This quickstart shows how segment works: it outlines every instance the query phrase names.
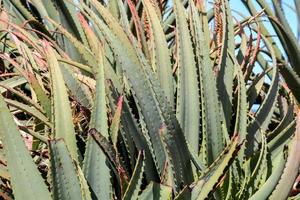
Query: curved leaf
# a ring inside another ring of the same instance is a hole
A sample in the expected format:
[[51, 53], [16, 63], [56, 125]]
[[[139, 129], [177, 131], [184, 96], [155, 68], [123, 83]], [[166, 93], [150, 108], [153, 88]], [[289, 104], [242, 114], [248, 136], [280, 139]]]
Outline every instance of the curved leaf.
[[63, 77], [62, 72], [59, 65], [54, 51], [50, 45], [46, 41], [45, 43], [46, 58], [50, 69], [50, 73], [52, 80], [52, 91], [53, 97], [52, 95], [53, 111], [53, 122], [54, 128], [53, 133], [54, 131], [55, 138], [63, 138], [65, 141], [68, 148], [73, 159], [77, 160], [78, 158], [76, 142], [75, 133], [71, 109], [67, 91]]
[[295, 135], [291, 143], [289, 153], [285, 167], [285, 168], [277, 186], [276, 187], [274, 191], [270, 197], [270, 200], [281, 199], [286, 199], [289, 195], [291, 189], [298, 174], [298, 170], [300, 165], [300, 153], [299, 155], [300, 147], [300, 111], [298, 111], [297, 116], [296, 126], [296, 130]]
[[199, 136], [200, 105], [199, 98], [198, 78], [196, 65], [192, 45], [191, 36], [189, 32], [187, 21], [184, 8], [181, 2], [177, 0], [174, 0], [174, 10], [176, 19], [177, 31], [177, 37], [178, 69], [177, 101], [176, 114], [179, 122], [185, 134], [186, 139], [190, 147], [194, 152], [198, 151], [199, 142], [196, 138], [200, 137]]
[[149, 0], [144, 0], [144, 5], [148, 14], [152, 32], [153, 37], [151, 38], [153, 43], [153, 60], [155, 60], [151, 63], [154, 64], [156, 68], [154, 68], [157, 72], [158, 78], [163, 89], [168, 99], [171, 104], [174, 102], [173, 79], [172, 74], [172, 66], [171, 66], [169, 50], [167, 44], [166, 38], [162, 28], [160, 20], [155, 11], [155, 8], [151, 4]]

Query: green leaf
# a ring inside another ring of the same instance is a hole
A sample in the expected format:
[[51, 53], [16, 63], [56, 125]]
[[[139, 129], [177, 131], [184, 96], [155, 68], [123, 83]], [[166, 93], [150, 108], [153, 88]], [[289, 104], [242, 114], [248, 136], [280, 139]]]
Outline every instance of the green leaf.
[[259, 94], [260, 93], [264, 83], [265, 80], [264, 76], [265, 78], [265, 73], [263, 73], [267, 70], [265, 70], [260, 76], [256, 78], [247, 90], [247, 100], [249, 103], [249, 107], [251, 108], [255, 102], [255, 101], [257, 98]]
[[[240, 135], [242, 141], [244, 141], [246, 139], [247, 131], [247, 119], [248, 121], [247, 114], [248, 108], [246, 90], [246, 86], [243, 74], [242, 73], [237, 66], [238, 72], [238, 92], [237, 103], [236, 118], [234, 132]], [[244, 144], [241, 148], [241, 151], [239, 155], [240, 161], [242, 161], [244, 156], [245, 145], [244, 147]]]
[[14, 100], [9, 99], [5, 99], [5, 102], [9, 105], [27, 113], [34, 117], [35, 117], [45, 124], [49, 127], [50, 127], [51, 129], [52, 125], [49, 121], [49, 120], [45, 115], [35, 108], [19, 102]]
[[172, 196], [172, 188], [164, 185], [153, 182], [152, 181], [140, 195], [138, 199], [141, 200], [159, 200], [157, 199], [166, 200], [170, 200]]
[[[285, 80], [298, 102], [300, 101], [300, 96], [298, 95], [300, 90], [299, 78], [299, 74], [295, 70], [296, 67], [298, 72], [299, 71], [297, 59], [299, 58], [299, 54], [295, 52], [299, 49], [293, 40], [293, 36], [291, 37], [288, 36], [280, 25], [272, 18], [273, 12], [268, 5], [264, 0], [259, 0], [258, 2], [265, 10], [269, 14], [270, 18], [269, 18], [272, 24], [279, 36], [279, 38], [284, 45], [283, 45], [291, 60], [292, 68], [283, 60], [284, 56], [281, 52], [275, 41], [272, 37], [267, 37], [268, 42], [272, 45], [276, 57], [283, 65], [280, 71]], [[257, 13], [256, 9], [252, 1], [245, 1], [248, 9], [254, 17]], [[258, 23], [262, 33], [266, 36], [270, 35], [268, 30], [260, 20]]]
[[33, 131], [24, 126], [19, 126], [19, 129], [31, 135], [35, 138], [41, 141], [46, 144], [47, 144], [48, 140], [48, 137], [39, 133]]
[[260, 187], [258, 191], [253, 194], [249, 199], [250, 200], [258, 200], [267, 199], [272, 192], [275, 188], [281, 176], [284, 169], [287, 156], [288, 155], [284, 155], [287, 153], [286, 149], [281, 151], [280, 155], [277, 156], [275, 160], [274, 158], [273, 164], [274, 170], [273, 168], [272, 173], [271, 175], [264, 184]]
[[276, 136], [285, 128], [294, 120], [294, 112], [293, 114], [294, 107], [295, 105], [291, 103], [291, 105], [284, 97], [280, 96], [279, 95], [278, 102], [279, 106], [278, 106], [281, 111], [281, 119], [277, 127], [273, 129], [271, 133], [269, 133], [267, 137], [268, 141], [272, 140], [275, 136]]
[[[152, 146], [147, 144], [146, 138], [144, 137], [142, 132], [138, 126], [138, 124], [133, 114], [129, 105], [128, 101], [124, 95], [124, 100], [122, 108], [121, 123], [121, 129], [123, 129], [125, 134], [127, 134], [126, 138], [130, 139], [132, 138], [138, 151], [144, 151], [145, 153], [145, 172], [147, 180], [152, 181], [159, 181], [158, 173], [155, 167], [154, 161], [153, 161], [152, 157], [151, 152], [153, 152]], [[116, 101], [119, 96], [115, 94], [114, 97]]]
[[51, 35], [45, 27], [37, 20], [36, 19], [30, 11], [23, 5], [21, 1], [17, 0], [9, 0], [5, 2], [10, 4], [8, 5], [13, 5], [17, 12], [19, 16], [23, 16], [18, 20], [22, 20], [22, 24], [24, 21], [28, 21], [28, 24], [30, 24], [32, 28], [36, 29], [36, 30], [40, 31], [48, 36], [52, 36]]
[[45, 43], [46, 59], [48, 63], [50, 69], [50, 73], [52, 82], [51, 84], [52, 88], [53, 118], [53, 122], [54, 128], [52, 131], [54, 132], [55, 138], [62, 138], [64, 139], [72, 157], [74, 159], [77, 161], [78, 157], [74, 126], [73, 123], [72, 112], [70, 107], [70, 103], [68, 97], [67, 88], [66, 88], [62, 73], [55, 54], [53, 48], [46, 41]]
[[[31, 0], [32, 3], [37, 9], [41, 15], [41, 16], [45, 17], [49, 17], [53, 19], [58, 22], [60, 21], [59, 18], [59, 14], [57, 10], [57, 8], [55, 8], [53, 1], [43, 0]], [[50, 30], [54, 30], [54, 28], [51, 23], [47, 22], [44, 22], [48, 29], [49, 28]]]
[[297, 114], [296, 125], [296, 131], [293, 139], [290, 145], [290, 149], [288, 155], [287, 161], [282, 175], [275, 189], [270, 197], [270, 200], [281, 199], [286, 199], [289, 195], [291, 189], [298, 174], [298, 170], [300, 165], [300, 153], [299, 155], [300, 147], [300, 112], [299, 110]]
[[177, 0], [174, 0], [174, 10], [176, 18], [177, 32], [177, 45], [178, 73], [177, 100], [176, 115], [181, 126], [185, 134], [186, 140], [190, 147], [194, 152], [198, 152], [199, 140], [197, 139], [199, 136], [199, 131], [200, 109], [198, 81], [197, 69], [195, 61], [190, 32], [188, 26], [184, 8], [181, 2]]
[[59, 139], [55, 140], [50, 140], [49, 143], [51, 167], [52, 187], [53, 193], [53, 197], [56, 199], [66, 200], [73, 199], [82, 199], [87, 200], [91, 199], [90, 194], [85, 192], [87, 191], [83, 189], [86, 188], [86, 184], [85, 180], [83, 180], [78, 171], [80, 167], [76, 163], [76, 161], [73, 161], [65, 143], [64, 143], [63, 139]]
[[[36, 94], [38, 101], [41, 105], [46, 115], [50, 120], [51, 118], [51, 101], [35, 75], [34, 74], [29, 72], [28, 75], [28, 82], [34, 91], [35, 95]], [[32, 52], [26, 45], [21, 45], [21, 46], [24, 50], [26, 55], [27, 55], [29, 62], [33, 69], [38, 70], [39, 68], [36, 62], [33, 57]]]
[[[15, 76], [13, 77], [0, 82], [2, 84], [0, 85], [5, 85], [7, 87], [13, 88], [17, 86], [21, 85], [25, 83], [27, 83], [27, 81], [24, 77], [20, 76]], [[7, 91], [8, 90], [2, 87], [0, 87], [0, 92], [1, 94]]]
[[110, 131], [110, 135], [113, 143], [116, 149], [117, 143], [118, 133], [119, 131], [120, 121], [122, 109], [123, 97], [122, 95], [119, 99], [115, 113], [111, 123]]
[[243, 188], [244, 189], [240, 191], [241, 193], [240, 199], [241, 198], [249, 198], [252, 194], [258, 190], [259, 190], [259, 183], [260, 185], [263, 178], [262, 178], [264, 171], [268, 166], [266, 165], [268, 164], [267, 157], [268, 152], [267, 149], [266, 138], [264, 134], [261, 135], [262, 139], [261, 151], [251, 157], [251, 159], [247, 160], [244, 166], [250, 169], [251, 162], [255, 163], [254, 164], [253, 170], [252, 170], [248, 172], [252, 174], [249, 176], [246, 175], [246, 177], [244, 180], [245, 184]]
[[194, 35], [196, 52], [196, 56], [199, 72], [200, 87], [201, 103], [201, 117], [200, 121], [202, 126], [202, 142], [201, 149], [206, 164], [210, 164], [217, 158], [224, 148], [221, 124], [220, 112], [221, 110], [218, 98], [216, 79], [213, 73], [213, 69], [208, 49], [209, 49], [208, 43], [204, 39], [204, 25], [205, 27], [203, 15], [200, 19], [200, 17], [193, 2], [190, 2], [191, 10], [191, 19], [192, 26], [194, 30]]
[[143, 152], [139, 152], [139, 154], [137, 160], [136, 165], [133, 172], [131, 179], [125, 193], [123, 197], [123, 200], [137, 199], [139, 193], [141, 189], [140, 187], [141, 187], [143, 175], [144, 169], [144, 157]]
[[90, 129], [89, 133], [98, 146], [105, 154], [113, 172], [114, 173], [119, 185], [118, 186], [121, 190], [121, 195], [122, 193], [124, 188], [126, 188], [128, 184], [128, 172], [124, 169], [127, 169], [121, 164], [124, 164], [120, 161], [120, 157], [118, 153], [110, 142], [102, 135], [95, 129]]
[[280, 69], [281, 74], [283, 77], [288, 86], [298, 103], [299, 105], [300, 99], [300, 77], [292, 67], [288, 66], [288, 64], [284, 64]]
[[10, 112], [1, 94], [0, 99], [0, 136], [3, 143], [6, 156], [9, 174], [11, 177], [11, 183], [15, 199], [31, 199], [35, 200], [46, 199], [52, 200], [51, 196], [43, 180], [26, 147], [18, 129]]
[[[295, 71], [296, 71], [299, 76], [300, 74], [300, 67], [298, 66], [300, 61], [300, 48], [299, 44], [290, 27], [288, 22], [287, 22], [282, 9], [278, 1], [273, 1], [274, 8], [276, 15], [277, 19], [274, 19], [274, 14], [272, 10], [269, 5], [264, 1], [266, 0], [258, 0], [259, 5], [264, 8], [271, 23], [280, 40], [292, 66]], [[276, 20], [279, 19], [279, 22]]]
[[234, 68], [234, 62], [230, 55], [234, 55], [234, 49], [235, 49], [233, 24], [233, 20], [228, 2], [228, 0], [222, 0], [221, 9], [223, 10], [222, 15], [222, 19], [223, 25], [221, 54], [219, 60], [218, 67], [219, 71], [218, 75], [217, 80], [218, 91], [224, 114], [227, 129], [229, 130], [232, 113], [232, 94], [233, 90]]
[[66, 85], [70, 91], [71, 93], [79, 103], [83, 106], [88, 108], [90, 107], [92, 103], [92, 99], [91, 94], [86, 86], [87, 85], [82, 84], [75, 74], [76, 73], [75, 70], [64, 64], [62, 64], [60, 65], [64, 80], [65, 80]]
[[[69, 56], [69, 54], [75, 54], [75, 55], [77, 59], [73, 58], [75, 56], [71, 56], [72, 59], [78, 62], [82, 59], [81, 58], [90, 66], [92, 66], [96, 65], [95, 58], [94, 60], [94, 56], [92, 53], [88, 48], [88, 45], [86, 46], [79, 40], [70, 33], [68, 29], [65, 28], [61, 25], [56, 22], [52, 19], [51, 18], [47, 18], [47, 20], [51, 22], [54, 26], [56, 28], [60, 31], [61, 31], [64, 36], [67, 40], [66, 39], [67, 45], [69, 42], [71, 46], [67, 50]], [[81, 55], [80, 56], [79, 60], [77, 54]], [[74, 48], [75, 51], [74, 52], [72, 48]], [[70, 52], [68, 52], [68, 51], [72, 51]]]
[[[112, 190], [110, 170], [107, 164], [107, 159], [104, 152], [101, 150], [91, 136], [89, 134], [87, 141], [87, 146], [83, 163], [83, 170], [86, 177], [90, 185], [98, 199], [112, 199]], [[98, 65], [94, 67], [96, 83], [95, 99], [93, 104], [91, 117], [89, 129], [94, 128], [101, 133], [104, 137], [108, 138], [108, 124], [106, 104], [105, 83], [105, 79], [103, 59], [103, 49], [99, 48], [98, 50], [97, 61]]]
[[208, 167], [206, 171], [195, 183], [193, 188], [192, 189], [192, 199], [204, 199], [208, 198], [208, 195], [213, 192], [213, 191], [219, 182], [222, 176], [224, 176], [231, 162], [234, 158], [236, 154], [239, 149], [239, 136], [234, 136], [231, 142], [221, 154], [218, 159], [213, 162], [210, 167]]
[[79, 63], [70, 59], [58, 58], [58, 60], [60, 63], [64, 63], [69, 65], [77, 69], [79, 69], [83, 71], [89, 73], [87, 74], [92, 74], [93, 72], [92, 67], [89, 66], [81, 63]]
[[279, 73], [275, 56], [275, 53], [272, 46], [271, 45], [267, 40], [265, 36], [262, 36], [265, 42], [267, 47], [270, 51], [272, 60], [273, 60], [272, 79], [271, 83], [265, 98], [264, 99], [254, 117], [251, 121], [248, 127], [248, 133], [252, 133], [247, 135], [245, 155], [250, 156], [253, 152], [257, 150], [257, 143], [259, 143], [260, 139], [260, 133], [266, 131], [271, 120], [274, 110], [276, 106], [276, 102], [278, 94], [279, 84]]
[[289, 124], [275, 137], [270, 141], [268, 143], [268, 147], [273, 157], [278, 154], [277, 153], [279, 150], [279, 153], [282, 149], [285, 144], [286, 146], [286, 144], [292, 136], [294, 134], [296, 126], [295, 120]]
[[97, 144], [91, 136], [89, 134], [87, 141], [87, 147], [83, 163], [83, 171], [86, 178], [91, 188], [94, 192], [98, 199], [111, 199], [113, 194], [112, 189], [111, 178], [109, 166], [108, 166], [106, 157], [102, 150], [99, 148]]
[[143, 2], [147, 12], [153, 37], [151, 37], [152, 41], [153, 60], [151, 63], [155, 66], [154, 69], [156, 70], [161, 86], [167, 97], [170, 103], [173, 104], [174, 100], [173, 82], [172, 71], [172, 67], [170, 59], [170, 55], [165, 35], [162, 27], [161, 22], [156, 12], [155, 13], [155, 8], [151, 4], [149, 0], [144, 0]]
[[[149, 83], [144, 73], [141, 68], [139, 61], [135, 52], [126, 35], [120, 26], [118, 26], [117, 22], [113, 20], [112, 16], [108, 16], [107, 10], [99, 4], [95, 2], [96, 7], [101, 14], [108, 20], [111, 26], [112, 32], [94, 13], [90, 13], [95, 23], [104, 34], [107, 41], [112, 48], [117, 58], [128, 78], [137, 100], [138, 104], [140, 104], [142, 113], [148, 126], [149, 134], [151, 138], [154, 149], [155, 155], [154, 160], [156, 160], [158, 165], [157, 167], [161, 170], [163, 168], [165, 157], [165, 152], [163, 152], [163, 147], [158, 134], [158, 130], [161, 123], [162, 123], [159, 111], [156, 105], [156, 99], [149, 85]], [[118, 39], [112, 31], [115, 31], [120, 36]], [[129, 51], [123, 51], [124, 45]]]
[[[124, 2], [120, 0], [116, 0], [118, 1], [116, 2], [118, 6], [120, 16], [120, 20], [119, 20], [121, 25], [123, 28], [123, 29], [127, 34], [128, 35], [132, 35], [131, 31], [130, 30], [130, 25], [127, 14], [128, 10], [128, 6], [126, 9], [125, 6], [125, 2], [123, 3]], [[113, 14], [115, 13], [110, 13]], [[114, 18], [117, 19], [119, 18]]]
[[[140, 107], [142, 116], [146, 123], [154, 150], [153, 159], [157, 161], [157, 169], [161, 172], [163, 168], [165, 160], [165, 154], [169, 154], [175, 167], [177, 179], [178, 182], [190, 183], [193, 180], [190, 160], [187, 147], [185, 139], [173, 112], [171, 107], [162, 91], [158, 80], [145, 59], [145, 58], [140, 49], [136, 48], [130, 42], [126, 34], [118, 24], [102, 5], [94, 0], [91, 0], [105, 21], [105, 23], [98, 18], [96, 14], [91, 11], [86, 5], [84, 9], [88, 10], [89, 15], [88, 15], [97, 28], [102, 31], [106, 40], [112, 49], [122, 68], [135, 97], [135, 100]], [[163, 123], [165, 123], [170, 133], [165, 136], [168, 149], [169, 151], [165, 152], [159, 136], [158, 130]], [[123, 51], [124, 47], [126, 47], [127, 51]]]
[[108, 2], [108, 6], [110, 11], [115, 18], [117, 19], [119, 18], [119, 14], [118, 3], [119, 0], [109, 0]]
[[62, 23], [64, 27], [66, 27], [71, 34], [72, 32], [73, 36], [74, 36], [84, 44], [86, 45], [87, 43], [83, 28], [82, 27], [80, 24], [79, 20], [77, 20], [77, 16], [78, 10], [77, 11], [75, 4], [74, 6], [74, 2], [61, 0], [55, 0], [56, 7], [60, 14], [60, 19], [61, 19], [60, 23]]

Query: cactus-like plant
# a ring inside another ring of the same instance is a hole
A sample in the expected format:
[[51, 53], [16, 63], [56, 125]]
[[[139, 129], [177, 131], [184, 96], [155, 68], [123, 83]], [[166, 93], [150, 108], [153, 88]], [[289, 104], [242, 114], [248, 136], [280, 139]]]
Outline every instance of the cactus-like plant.
[[[207, 8], [206, 1], [111, 0], [107, 1], [89, 0], [0, 0], [0, 137], [1, 141], [0, 158], [0, 196], [4, 199], [60, 199], [64, 200], [83, 199], [207, 199], [227, 200], [297, 199], [298, 169], [300, 165], [300, 67], [300, 45], [285, 16], [281, 0], [272, 0], [273, 8], [264, 0], [242, 0], [245, 10], [249, 10], [250, 16], [241, 16], [239, 21], [234, 20], [228, 0], [215, 0], [212, 8]], [[300, 0], [295, 0], [296, 15], [300, 14]]]

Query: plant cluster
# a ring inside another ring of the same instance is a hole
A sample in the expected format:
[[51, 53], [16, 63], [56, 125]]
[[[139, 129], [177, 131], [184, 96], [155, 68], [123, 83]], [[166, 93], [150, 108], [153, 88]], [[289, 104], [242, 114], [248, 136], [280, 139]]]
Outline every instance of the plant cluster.
[[[34, 200], [60, 199], [65, 200], [88, 199], [208, 199], [227, 200], [300, 199], [298, 192], [298, 171], [300, 164], [300, 45], [285, 15], [282, 1], [272, 0], [272, 7], [264, 0], [241, 0], [250, 16], [239, 13], [238, 21], [234, 16], [228, 0], [214, 0], [212, 8], [208, 2], [201, 0], [108, 0], [0, 0], [0, 140], [0, 195], [2, 199]], [[295, 13], [300, 16], [300, 0], [295, 0]]]

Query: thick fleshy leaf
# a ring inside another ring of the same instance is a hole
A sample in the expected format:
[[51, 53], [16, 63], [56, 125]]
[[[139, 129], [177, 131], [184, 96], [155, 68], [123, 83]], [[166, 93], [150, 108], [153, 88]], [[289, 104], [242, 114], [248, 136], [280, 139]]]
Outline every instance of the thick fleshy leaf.
[[293, 139], [291, 143], [286, 164], [282, 175], [275, 189], [270, 197], [271, 200], [280, 199], [285, 199], [288, 197], [291, 190], [293, 186], [295, 180], [298, 174], [298, 170], [300, 165], [300, 154], [298, 153], [300, 150], [300, 111], [298, 111], [297, 116], [296, 127], [296, 131]]
[[194, 138], [199, 138], [199, 131], [200, 109], [198, 81], [197, 69], [192, 46], [191, 36], [188, 27], [187, 19], [186, 18], [184, 8], [181, 2], [176, 0], [174, 2], [174, 8], [176, 19], [176, 23], [178, 30], [177, 35], [178, 69], [177, 99], [176, 115], [181, 126], [185, 134], [186, 139], [190, 147], [194, 152], [198, 152], [199, 141]]
[[215, 188], [219, 181], [221, 177], [225, 175], [226, 171], [230, 165], [230, 162], [234, 159], [239, 148], [239, 136], [235, 135], [237, 136], [234, 136], [231, 142], [226, 148], [215, 162], [213, 162], [211, 166], [207, 168], [203, 175], [199, 178], [192, 189], [192, 199], [204, 199], [208, 198], [208, 196]]
[[[10, 78], [0, 82], [1, 84], [2, 85], [6, 85], [4, 86], [9, 87], [13, 88], [17, 86], [21, 85], [25, 83], [27, 83], [27, 81], [24, 77], [16, 76], [11, 78]], [[2, 87], [0, 89], [0, 93], [3, 93], [7, 91], [8, 90]]]
[[164, 185], [152, 182], [146, 187], [146, 188], [140, 195], [138, 199], [143, 200], [154, 200], [161, 199], [170, 200], [172, 196], [172, 188]]
[[[200, 85], [201, 105], [201, 116], [200, 123], [202, 127], [202, 146], [201, 150], [203, 154], [203, 158], [207, 164], [211, 164], [218, 156], [222, 151], [224, 147], [220, 116], [220, 110], [221, 112], [220, 104], [218, 100], [218, 94], [217, 90], [216, 79], [213, 73], [213, 69], [207, 49], [209, 48], [208, 43], [204, 41], [205, 29], [205, 20], [204, 15], [200, 17], [193, 2], [190, 2], [191, 6], [191, 18], [192, 26], [194, 30], [194, 35], [196, 51], [196, 58], [198, 63]], [[198, 150], [197, 148], [195, 152], [197, 152]]]
[[171, 104], [174, 102], [173, 80], [172, 73], [172, 68], [170, 59], [170, 55], [165, 36], [163, 29], [161, 25], [161, 21], [157, 15], [156, 11], [155, 13], [155, 8], [151, 4], [149, 0], [144, 0], [143, 2], [148, 14], [150, 23], [151, 24], [152, 34], [152, 39], [153, 58], [152, 65], [155, 65], [154, 69], [156, 70], [160, 83], [168, 99]]
[[230, 127], [230, 123], [232, 112], [232, 95], [233, 89], [234, 67], [234, 62], [232, 56], [234, 53], [234, 40], [233, 19], [231, 14], [231, 10], [229, 6], [228, 0], [222, 0], [221, 7], [223, 11], [222, 14], [222, 22], [223, 20], [222, 27], [223, 25], [222, 32], [222, 45], [219, 59], [218, 68], [219, 72], [218, 73], [217, 81], [218, 91], [224, 114], [227, 129], [231, 128]]
[[8, 169], [9, 174], [11, 178], [11, 183], [14, 195], [16, 199], [47, 199], [52, 199], [50, 193], [47, 188], [42, 177], [32, 159], [26, 147], [18, 129], [10, 112], [2, 96], [0, 96], [0, 136], [4, 146], [7, 161]]
[[52, 95], [53, 111], [52, 109], [53, 115], [53, 123], [54, 127], [53, 131], [55, 138], [63, 138], [65, 141], [68, 148], [73, 159], [77, 160], [78, 158], [76, 142], [75, 133], [73, 122], [72, 114], [68, 97], [67, 88], [66, 88], [62, 73], [55, 54], [52, 48], [49, 43], [45, 42], [46, 57], [50, 70], [52, 81]]
[[73, 161], [65, 143], [62, 138], [57, 140], [50, 140], [49, 143], [51, 166], [52, 189], [54, 198], [63, 200], [76, 199], [89, 200], [91, 199], [90, 194], [88, 190], [87, 184], [83, 176], [81, 176], [79, 170], [81, 170], [75, 161]]
[[[107, 42], [113, 50], [129, 82], [131, 87], [134, 92], [135, 100], [141, 108], [141, 114], [147, 125], [149, 135], [154, 148], [154, 160], [157, 160], [158, 168], [161, 172], [163, 168], [165, 160], [165, 153], [168, 153], [172, 159], [172, 163], [176, 171], [175, 175], [178, 182], [191, 182], [192, 179], [190, 158], [185, 155], [189, 155], [187, 146], [185, 139], [173, 112], [167, 100], [160, 87], [159, 82], [142, 54], [140, 50], [131, 45], [126, 35], [122, 29], [118, 24], [102, 5], [93, 0], [91, 0], [106, 21], [106, 25], [99, 19], [95, 13], [89, 12], [91, 18], [95, 24], [103, 33]], [[164, 153], [164, 148], [160, 139], [158, 131], [160, 127], [164, 122], [171, 133], [165, 136], [168, 149], [168, 151]], [[124, 46], [129, 49], [125, 53], [123, 50]], [[89, 8], [83, 7], [87, 10]]]
[[286, 160], [287, 159], [286, 150], [285, 150], [281, 152], [281, 153], [274, 161], [274, 169], [271, 175], [267, 180], [260, 188], [257, 192], [250, 197], [249, 200], [256, 200], [267, 199], [276, 186], [284, 169]]
[[266, 131], [271, 120], [276, 104], [277, 96], [278, 96], [279, 84], [279, 69], [278, 71], [275, 55], [275, 53], [270, 43], [266, 40], [265, 36], [262, 36], [266, 44], [270, 51], [272, 58], [273, 63], [272, 74], [272, 80], [269, 88], [265, 98], [264, 99], [254, 117], [251, 121], [249, 125], [247, 130], [249, 134], [247, 135], [246, 146], [245, 154], [247, 156], [251, 155], [254, 151], [256, 151], [258, 147], [257, 144], [260, 140], [260, 133]]
[[35, 117], [40, 120], [49, 127], [52, 127], [52, 125], [49, 121], [49, 119], [45, 116], [38, 110], [33, 107], [27, 105], [19, 102], [17, 101], [12, 100], [8, 99], [5, 99], [5, 102], [9, 105], [27, 113], [34, 117]]
[[[89, 135], [87, 139], [87, 144], [84, 161], [83, 162], [83, 171], [90, 185], [98, 199], [110, 199], [112, 194], [112, 190], [110, 170], [107, 163], [107, 159], [104, 153], [98, 146], [91, 136]], [[95, 99], [93, 105], [90, 124], [90, 128], [94, 128], [101, 133], [104, 137], [108, 138], [108, 122], [106, 108], [105, 83], [105, 78], [103, 60], [103, 49], [98, 49], [97, 61], [98, 65], [93, 68], [96, 74], [96, 84]], [[101, 179], [97, 177], [102, 177]]]

